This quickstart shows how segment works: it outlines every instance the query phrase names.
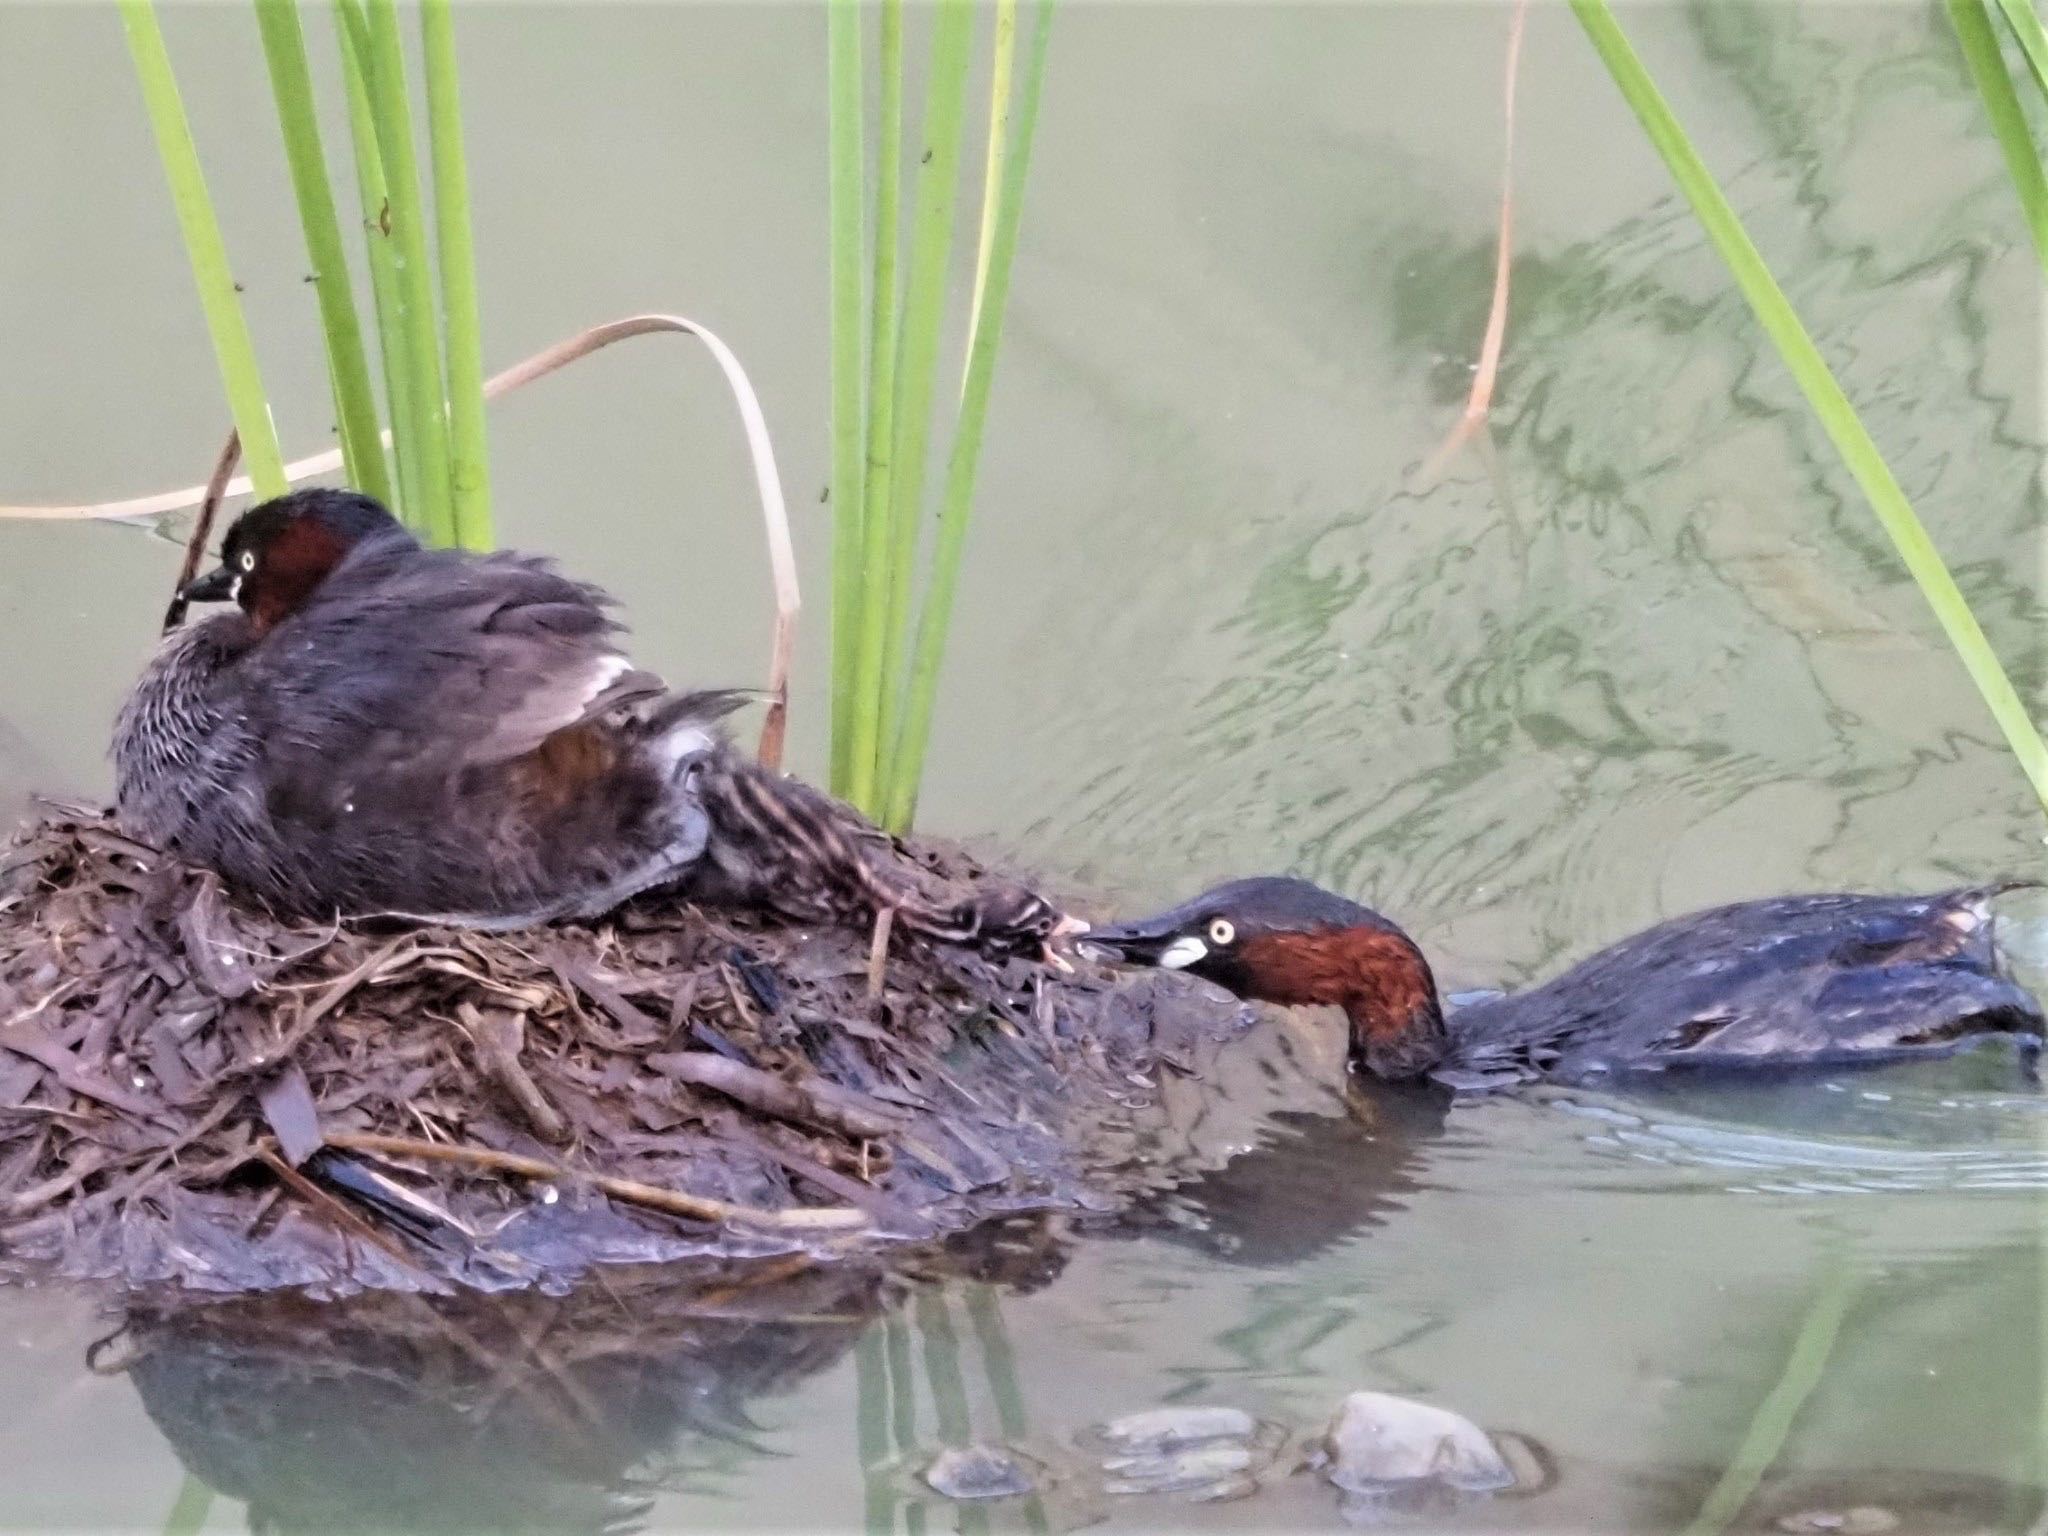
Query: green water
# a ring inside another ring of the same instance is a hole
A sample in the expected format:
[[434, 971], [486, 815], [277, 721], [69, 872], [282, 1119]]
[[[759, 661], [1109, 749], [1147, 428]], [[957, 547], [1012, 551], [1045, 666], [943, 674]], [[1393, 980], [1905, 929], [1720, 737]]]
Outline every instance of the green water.
[[[1720, 899], [1815, 886], [1902, 888], [2039, 868], [2041, 815], [1890, 551], [1562, 7], [1533, 8], [1521, 76], [1514, 294], [1491, 468], [1469, 452], [1432, 488], [1411, 481], [1461, 406], [1492, 283], [1503, 6], [1087, 5], [1061, 11], [975, 530], [926, 795], [929, 825], [993, 838], [1069, 884], [1140, 905], [1258, 870], [1301, 871], [1400, 917], [1454, 982], [1517, 983], [1660, 917]], [[273, 1358], [187, 1342], [105, 1375], [83, 1363], [113, 1304], [57, 1286], [0, 1295], [0, 1526], [157, 1529], [203, 1509], [209, 1530], [463, 1524], [512, 1488], [528, 1522], [624, 1528], [1251, 1529], [1340, 1525], [1335, 1492], [1289, 1467], [1344, 1393], [1366, 1387], [1430, 1401], [1541, 1446], [1555, 1486], [1421, 1518], [1458, 1529], [1683, 1530], [1743, 1441], [1818, 1304], [1846, 1310], [1739, 1530], [1840, 1529], [1845, 1510], [1903, 1532], [2024, 1531], [2041, 1516], [2043, 1099], [2000, 1058], [1727, 1094], [1526, 1097], [1362, 1132], [1317, 1081], [1335, 1074], [1331, 1026], [1307, 1020], [1298, 1072], [1260, 1090], [1311, 1115], [1216, 1174], [1259, 1122], [1191, 1108], [1205, 1179], [1141, 1235], [1054, 1231], [1029, 1283], [955, 1281], [866, 1321], [869, 1301], [589, 1366], [570, 1332], [518, 1315], [482, 1367], [372, 1359], [312, 1390]], [[1722, 4], [1625, 8], [1623, 19], [1852, 394], [2030, 700], [2042, 686], [2040, 273], [1940, 10], [1918, 5]], [[793, 6], [466, 7], [460, 16], [489, 362], [500, 366], [590, 322], [660, 308], [712, 323], [754, 373], [797, 511], [808, 608], [794, 715], [795, 766], [823, 762], [826, 408], [822, 18]], [[132, 495], [203, 477], [227, 420], [112, 11], [0, 9], [0, 207], [0, 500]], [[492, 427], [502, 537], [557, 554], [622, 596], [642, 659], [680, 681], [756, 681], [767, 660], [768, 580], [733, 412], [706, 360], [667, 338], [634, 343], [496, 407]], [[103, 793], [107, 722], [150, 641], [177, 552], [138, 529], [0, 526], [0, 805], [33, 788]], [[166, 21], [289, 446], [324, 442], [327, 392], [253, 25], [239, 9], [174, 8]], [[1288, 1436], [1257, 1495], [1217, 1505], [1102, 1493], [1084, 1431], [1111, 1416], [1171, 1402], [1240, 1406]], [[966, 1437], [1013, 1442], [1044, 1467], [1040, 1499], [962, 1511], [915, 1481], [933, 1448]], [[568, 1426], [520, 1428], [548, 1392], [568, 1392]]]

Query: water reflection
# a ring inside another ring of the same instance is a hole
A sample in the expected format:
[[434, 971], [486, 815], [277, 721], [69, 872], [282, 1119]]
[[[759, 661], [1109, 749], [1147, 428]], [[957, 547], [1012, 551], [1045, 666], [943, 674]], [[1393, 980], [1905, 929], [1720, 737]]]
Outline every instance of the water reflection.
[[[858, 1499], [869, 1531], [1325, 1528], [1397, 1506], [1343, 1499], [1305, 1462], [1332, 1409], [1363, 1386], [1479, 1415], [1520, 1480], [1508, 1494], [1429, 1501], [1432, 1530], [1677, 1531], [1708, 1510], [1727, 1531], [2016, 1532], [2043, 1511], [2037, 1376], [1992, 1365], [1991, 1352], [2035, 1341], [2039, 1266], [2030, 1246], [1988, 1249], [1973, 1269], [1852, 1259], [1837, 1236], [1815, 1249], [1816, 1263], [1727, 1297], [1717, 1285], [1680, 1287], [1652, 1256], [1662, 1323], [1625, 1308], [1648, 1305], [1651, 1286], [1627, 1287], [1595, 1366], [1634, 1385], [1588, 1399], [1562, 1379], [1504, 1391], [1514, 1374], [1554, 1366], [1567, 1342], [1511, 1345], [1484, 1321], [1486, 1284], [1444, 1275], [1445, 1307], [1417, 1320], [1400, 1276], [1344, 1246], [1262, 1283], [1145, 1254], [1090, 1278], [1098, 1301], [1078, 1326], [1053, 1287], [955, 1277], [906, 1288], [832, 1267], [734, 1274], [692, 1290], [627, 1284], [481, 1306], [388, 1297], [322, 1307], [274, 1299], [189, 1308], [134, 1304], [116, 1348], [147, 1411], [192, 1477], [245, 1505], [249, 1530], [661, 1530], [730, 1523], [735, 1509], [777, 1506], [844, 1528]], [[1250, 1486], [1233, 1479], [1222, 1503], [1196, 1490], [1144, 1493], [1102, 1448], [1102, 1424], [1135, 1410], [1240, 1409], [1269, 1426]], [[937, 1451], [989, 1444], [1029, 1471], [1030, 1492], [966, 1505], [947, 1502], [922, 1480]], [[1559, 1433], [1530, 1437], [1527, 1404], [1547, 1397]], [[1525, 1276], [1537, 1311], [1561, 1304], [1541, 1266]], [[803, 1400], [848, 1403], [851, 1421], [801, 1412]], [[777, 1483], [794, 1455], [806, 1492]], [[1699, 1349], [1700, 1325], [1723, 1339], [1718, 1353]]]
[[277, 1298], [197, 1308], [129, 1308], [127, 1345], [136, 1355], [128, 1371], [151, 1417], [186, 1467], [217, 1491], [247, 1504], [250, 1530], [396, 1529], [601, 1531], [639, 1524], [659, 1486], [739, 1474], [766, 1454], [747, 1408], [757, 1396], [788, 1391], [842, 1356], [877, 1304], [873, 1279], [831, 1270], [751, 1296], [747, 1287], [667, 1303], [657, 1290], [592, 1288], [561, 1299], [520, 1298], [479, 1308], [409, 1297], [310, 1305]]
[[1443, 1134], [1451, 1111], [1452, 1095], [1430, 1086], [1351, 1085], [1347, 1104], [1337, 1112], [1279, 1110], [1264, 1119], [1245, 1150], [1183, 1181], [1121, 1221], [1122, 1231], [1151, 1233], [1224, 1262], [1280, 1269], [1312, 1259], [1345, 1239], [1385, 1225], [1406, 1207], [1421, 1185], [1427, 1142]]
[[[128, 1303], [118, 1332], [94, 1347], [94, 1367], [123, 1369], [182, 1465], [212, 1489], [246, 1504], [250, 1530], [390, 1529], [603, 1531], [641, 1528], [662, 1493], [722, 1491], [759, 1475], [781, 1454], [756, 1417], [760, 1404], [786, 1398], [843, 1361], [859, 1339], [904, 1326], [894, 1313], [915, 1282], [871, 1264], [799, 1257], [741, 1265], [612, 1271], [567, 1295], [427, 1296], [372, 1293], [333, 1303], [284, 1294], [197, 1303], [170, 1297]], [[973, 1238], [906, 1258], [909, 1272], [964, 1285], [976, 1327], [1001, 1329], [983, 1298], [995, 1281], [1026, 1295], [1059, 1273], [1063, 1254], [1041, 1223], [996, 1223]], [[948, 1315], [933, 1291], [913, 1303], [931, 1360]]]

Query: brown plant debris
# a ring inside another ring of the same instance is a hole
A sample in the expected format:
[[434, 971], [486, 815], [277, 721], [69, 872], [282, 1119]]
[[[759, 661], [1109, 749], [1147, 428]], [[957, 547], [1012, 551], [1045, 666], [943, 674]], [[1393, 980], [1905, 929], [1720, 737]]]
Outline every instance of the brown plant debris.
[[[0, 1264], [223, 1290], [559, 1286], [594, 1265], [854, 1247], [958, 1231], [997, 1213], [1112, 1204], [1144, 1176], [1132, 1086], [1156, 1059], [1241, 1030], [1241, 1012], [1182, 989], [1165, 1009], [1150, 978], [1120, 983], [898, 939], [884, 968], [870, 967], [873, 935], [647, 898], [602, 922], [494, 935], [445, 927], [284, 924], [233, 902], [214, 879], [130, 840], [98, 811], [57, 806], [0, 850]], [[919, 846], [911, 854], [946, 879], [976, 873], [962, 855]]]

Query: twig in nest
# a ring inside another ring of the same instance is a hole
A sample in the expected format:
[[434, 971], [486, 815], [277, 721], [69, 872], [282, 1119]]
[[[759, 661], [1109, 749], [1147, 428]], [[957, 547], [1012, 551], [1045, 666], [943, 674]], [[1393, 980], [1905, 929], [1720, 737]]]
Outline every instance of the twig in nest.
[[730, 1223], [790, 1230], [837, 1231], [866, 1229], [870, 1224], [864, 1213], [846, 1206], [820, 1207], [773, 1211], [693, 1195], [635, 1181], [571, 1169], [536, 1158], [457, 1143], [433, 1143], [409, 1138], [366, 1133], [332, 1133], [327, 1138], [330, 1145], [388, 1156], [457, 1163], [533, 1179], [569, 1183], [583, 1182], [618, 1201], [714, 1224]]
[[[278, 1061], [288, 1059], [336, 1006], [389, 962], [411, 936], [402, 934], [387, 942], [349, 972], [338, 978], [307, 1006], [294, 1026], [274, 1045], [260, 1050], [249, 1058], [226, 1068], [216, 1081], [262, 1071]], [[397, 958], [397, 965], [408, 964], [418, 956], [411, 953]]]
[[887, 952], [895, 911], [895, 907], [886, 905], [879, 908], [873, 931], [867, 969], [867, 997], [871, 1010], [881, 1000], [886, 967]]
[[23, 1187], [0, 1201], [0, 1216], [10, 1220], [27, 1217], [75, 1190], [112, 1161], [112, 1154], [95, 1146], [75, 1157], [66, 1171], [39, 1184]]
[[397, 1245], [349, 1208], [338, 1198], [322, 1188], [293, 1167], [269, 1145], [259, 1148], [258, 1157], [288, 1187], [346, 1231], [366, 1241], [409, 1270], [419, 1272], [418, 1267]]
[[798, 1124], [818, 1127], [856, 1139], [883, 1139], [904, 1128], [904, 1118], [882, 1105], [839, 1085], [819, 1080], [799, 1085], [707, 1050], [648, 1055], [644, 1064], [668, 1078], [712, 1090], [769, 1116]]
[[829, 1168], [814, 1157], [781, 1144], [728, 1114], [716, 1133], [729, 1144], [780, 1165], [784, 1169], [815, 1184], [827, 1192], [865, 1211], [871, 1218], [907, 1231], [929, 1227], [910, 1207], [866, 1183]]
[[172, 596], [166, 610], [162, 628], [166, 633], [183, 623], [189, 605], [183, 591], [196, 578], [220, 505], [240, 456], [240, 439], [237, 431], [231, 430], [205, 489]]
[[546, 1097], [526, 1069], [521, 1058], [525, 1033], [523, 1015], [494, 1008], [485, 1013], [465, 1000], [457, 1005], [457, 1022], [474, 1045], [486, 1075], [503, 1089], [542, 1139], [560, 1146], [567, 1138], [569, 1128], [564, 1117]]

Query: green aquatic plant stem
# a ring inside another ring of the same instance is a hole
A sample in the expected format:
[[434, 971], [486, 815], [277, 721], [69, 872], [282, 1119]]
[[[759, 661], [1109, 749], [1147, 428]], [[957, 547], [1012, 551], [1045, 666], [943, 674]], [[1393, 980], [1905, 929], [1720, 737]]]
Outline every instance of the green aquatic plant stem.
[[1984, 0], [1949, 0], [1947, 9], [1967, 65], [1986, 110], [2040, 261], [2048, 272], [2048, 179], [1999, 43], [1997, 31]]
[[297, 0], [256, 0], [255, 8], [322, 321], [346, 477], [351, 484], [389, 505], [393, 498], [373, 388], [320, 131]]
[[163, 1536], [198, 1536], [208, 1523], [216, 1497], [215, 1490], [194, 1474], [187, 1472], [181, 1479], [173, 1504], [164, 1521]]
[[831, 474], [832, 536], [831, 636], [832, 670], [830, 782], [835, 793], [846, 794], [850, 783], [851, 715], [855, 697], [860, 571], [863, 549], [865, 425], [862, 407], [863, 188], [860, 0], [828, 0], [828, 69], [832, 470]]
[[[938, 1437], [944, 1445], [963, 1448], [975, 1443], [971, 1412], [961, 1362], [958, 1336], [952, 1321], [950, 1301], [947, 1291], [928, 1287], [915, 1294], [912, 1309], [921, 1344]], [[961, 1536], [985, 1536], [990, 1528], [987, 1510], [970, 1503], [960, 1508], [957, 1529]]]
[[1999, 0], [2000, 7], [2026, 58], [2038, 88], [2044, 98], [2048, 100], [2048, 34], [2031, 0]]
[[1846, 1260], [1838, 1256], [1833, 1260], [1795, 1338], [1780, 1377], [1756, 1411], [1734, 1455], [1682, 1536], [1719, 1536], [1733, 1524], [1780, 1455], [1798, 1415], [1823, 1378], [1840, 1329], [1860, 1286]]
[[881, 719], [886, 685], [883, 667], [888, 623], [890, 511], [898, 334], [898, 269], [903, 99], [903, 0], [881, 0], [878, 35], [878, 94], [873, 273], [871, 290], [866, 453], [859, 577], [859, 604], [848, 733], [846, 797], [869, 815], [879, 815], [878, 791], [882, 752]]
[[[909, 1455], [919, 1446], [917, 1419], [917, 1391], [908, 1324], [899, 1310], [891, 1309], [883, 1320], [884, 1356], [888, 1372], [890, 1420], [894, 1445], [899, 1458]], [[907, 1536], [923, 1536], [925, 1526], [923, 1504], [912, 1500], [904, 1511]]]
[[288, 489], [280, 446], [232, 272], [152, 0], [121, 0], [120, 10], [139, 83], [170, 189], [247, 469], [257, 494], [268, 498]]
[[336, 0], [334, 13], [351, 131], [351, 138], [388, 412], [392, 424], [391, 447], [399, 499], [391, 504], [404, 515], [421, 504], [418, 445], [410, 432], [398, 430], [397, 424], [411, 421], [410, 374], [406, 359], [395, 245], [388, 210], [388, 199], [369, 92], [371, 46], [367, 19], [360, 0]]
[[888, 1406], [889, 1376], [883, 1349], [883, 1329], [877, 1321], [864, 1329], [854, 1345], [856, 1388], [856, 1435], [862, 1470], [864, 1506], [863, 1530], [870, 1536], [887, 1536], [894, 1530], [896, 1501], [891, 1487]]
[[974, 1440], [964, 1378], [961, 1373], [958, 1337], [952, 1323], [948, 1296], [944, 1290], [929, 1288], [918, 1290], [911, 1304], [930, 1386], [938, 1438], [945, 1443], [963, 1447]]
[[1605, 0], [1571, 0], [1575, 14], [1653, 143], [1876, 514], [1976, 686], [2042, 804], [2048, 810], [2048, 750], [1945, 564], [1837, 381], [1633, 49]]
[[[1015, 1352], [1008, 1334], [1001, 1307], [1001, 1294], [994, 1285], [976, 1282], [965, 1287], [965, 1307], [981, 1353], [984, 1377], [1005, 1441], [1014, 1446], [1022, 1443], [1030, 1436], [1031, 1426], [1020, 1383]], [[1045, 1536], [1050, 1527], [1039, 1492], [1027, 1494], [1021, 1509], [1023, 1525], [1034, 1536]]]
[[968, 341], [970, 349], [981, 314], [995, 230], [1009, 130], [1018, 0], [996, 0], [987, 141], [975, 279], [970, 303]]
[[454, 541], [464, 549], [487, 550], [495, 545], [489, 486], [482, 338], [451, 0], [420, 0], [422, 55], [425, 80], [447, 376], [450, 513]]
[[883, 757], [877, 796], [885, 806], [896, 796], [888, 765], [902, 707], [901, 676], [908, 641], [937, 365], [948, 284], [973, 15], [971, 0], [936, 0], [911, 230], [896, 376], [889, 506], [887, 612], [882, 659], [883, 689], [877, 739]]
[[901, 731], [894, 745], [884, 826], [906, 831], [914, 817], [928, 745], [940, 671], [955, 601], [983, 435], [1015, 255], [1024, 194], [1051, 33], [1052, 0], [1038, 0], [1033, 37], [1017, 105], [992, 234], [988, 275], [967, 364], [958, 420], [943, 487], [930, 575], [920, 616]]
[[368, 98], [385, 184], [384, 215], [392, 229], [399, 310], [397, 326], [408, 383], [409, 419], [401, 419], [394, 408], [394, 432], [413, 439], [418, 468], [418, 505], [407, 509], [409, 519], [431, 544], [453, 544], [455, 533], [450, 483], [447, 417], [424, 209], [415, 151], [399, 21], [394, 0], [368, 0], [365, 8], [369, 45]]

